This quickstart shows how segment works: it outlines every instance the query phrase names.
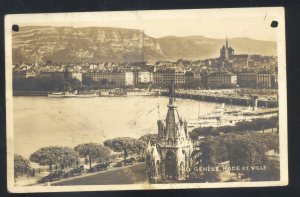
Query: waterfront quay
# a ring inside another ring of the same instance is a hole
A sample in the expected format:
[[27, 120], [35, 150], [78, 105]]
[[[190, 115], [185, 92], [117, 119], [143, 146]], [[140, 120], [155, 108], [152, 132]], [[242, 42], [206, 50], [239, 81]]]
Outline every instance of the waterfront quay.
[[[259, 97], [259, 95], [256, 99], [252, 96], [248, 96], [244, 95], [245, 96], [234, 94], [214, 94], [209, 91], [209, 90], [205, 92], [199, 91], [194, 91], [188, 90], [190, 91], [179, 91], [174, 94], [178, 98], [195, 99], [193, 100], [205, 101], [209, 102], [224, 103], [234, 105], [249, 106], [253, 106], [255, 105], [255, 101], [257, 98], [257, 107], [275, 108], [278, 107], [278, 100], [273, 98], [271, 99], [269, 98]], [[162, 91], [161, 94], [163, 96], [168, 96], [168, 92], [166, 91]]]

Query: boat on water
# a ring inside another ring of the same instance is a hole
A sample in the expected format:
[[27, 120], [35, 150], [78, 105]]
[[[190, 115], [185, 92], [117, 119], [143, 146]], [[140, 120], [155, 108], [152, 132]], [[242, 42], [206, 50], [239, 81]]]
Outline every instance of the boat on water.
[[91, 92], [85, 93], [78, 93], [77, 89], [76, 91], [72, 92], [67, 91], [63, 92], [58, 92], [48, 93], [48, 97], [55, 98], [88, 98], [96, 97], [100, 96], [96, 93], [89, 93]]
[[254, 107], [250, 107], [242, 109], [227, 109], [225, 108], [225, 104], [223, 103], [221, 107], [217, 107], [211, 112], [205, 115], [199, 116], [198, 114], [198, 119], [190, 120], [187, 125], [188, 127], [188, 131], [190, 131], [196, 128], [203, 127], [212, 127], [229, 126], [233, 126], [237, 123], [243, 121], [252, 121], [253, 119], [264, 118], [269, 118], [273, 117], [277, 115], [278, 109], [264, 110], [258, 110], [257, 105], [257, 100]]
[[159, 92], [151, 91], [150, 88], [144, 89], [134, 88], [136, 89], [131, 89], [126, 91], [127, 96], [152, 96], [159, 95]]
[[107, 91], [100, 91], [100, 92], [99, 96], [104, 97], [126, 97], [127, 95], [125, 91], [123, 89], [119, 88], [115, 88], [115, 89]]
[[150, 96], [151, 95], [150, 92], [142, 91], [127, 91], [126, 95], [127, 93], [127, 96]]
[[216, 127], [220, 125], [222, 116], [224, 116], [225, 112], [225, 104], [221, 104], [223, 105], [220, 108], [219, 106], [212, 110], [212, 112], [202, 116], [199, 115], [200, 113], [199, 111], [198, 115], [198, 117], [199, 118], [188, 121], [188, 125], [187, 123], [188, 129], [189, 131], [199, 127]]
[[48, 97], [55, 98], [71, 98], [75, 97], [75, 94], [74, 93], [66, 92], [54, 92], [52, 93], [48, 93]]

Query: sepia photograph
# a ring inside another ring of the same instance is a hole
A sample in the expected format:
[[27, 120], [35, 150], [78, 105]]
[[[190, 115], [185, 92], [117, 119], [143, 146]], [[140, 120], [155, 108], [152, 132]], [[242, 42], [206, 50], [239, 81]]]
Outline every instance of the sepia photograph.
[[7, 179], [9, 192], [44, 192], [77, 191], [129, 190], [208, 188], [276, 186], [288, 185], [287, 120], [285, 45], [285, 30], [284, 9], [279, 7], [256, 8], [170, 10], [35, 14], [24, 14], [6, 15], [5, 22], [7, 157]]

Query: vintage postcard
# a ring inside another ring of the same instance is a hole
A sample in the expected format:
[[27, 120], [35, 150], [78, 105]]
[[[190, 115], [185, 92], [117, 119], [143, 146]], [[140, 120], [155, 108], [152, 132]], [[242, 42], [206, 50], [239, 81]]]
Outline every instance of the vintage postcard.
[[7, 154], [7, 171], [8, 191], [13, 192], [101, 191], [106, 190], [134, 190], [280, 186], [288, 185], [287, 117], [284, 9], [279, 7], [265, 8], [169, 10], [41, 14], [29, 14], [7, 15], [5, 19]]

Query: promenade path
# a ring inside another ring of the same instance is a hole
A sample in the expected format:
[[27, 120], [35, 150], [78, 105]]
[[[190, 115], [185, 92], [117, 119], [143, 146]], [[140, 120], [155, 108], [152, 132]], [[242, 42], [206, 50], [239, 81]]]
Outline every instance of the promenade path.
[[73, 177], [68, 179], [64, 179], [57, 181], [51, 182], [51, 185], [57, 186], [62, 185], [100, 185], [121, 184], [146, 183], [145, 182], [147, 181], [146, 172], [146, 168], [145, 163], [136, 163], [134, 164], [129, 166], [116, 168], [111, 168], [106, 171], [97, 172], [92, 174], [88, 173], [84, 176], [85, 175], [78, 177]]

